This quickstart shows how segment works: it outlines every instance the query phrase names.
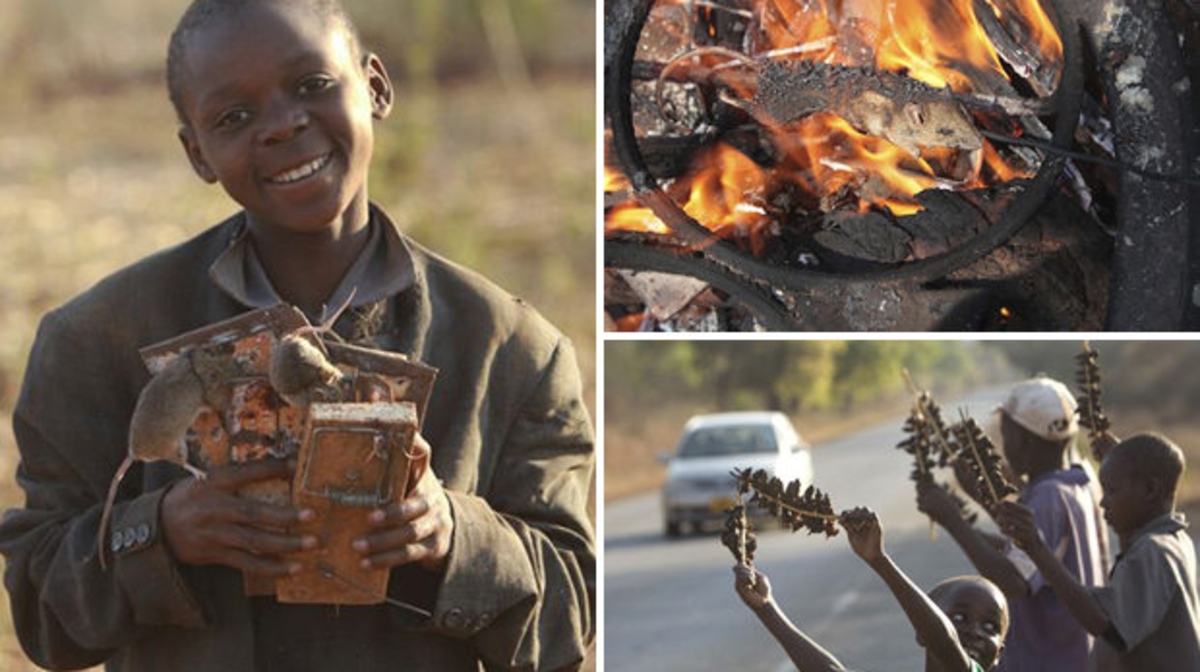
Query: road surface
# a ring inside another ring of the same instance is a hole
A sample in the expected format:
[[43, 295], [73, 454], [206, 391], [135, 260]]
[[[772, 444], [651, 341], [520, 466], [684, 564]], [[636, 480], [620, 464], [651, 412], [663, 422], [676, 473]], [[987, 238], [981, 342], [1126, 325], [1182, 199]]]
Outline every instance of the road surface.
[[[784, 672], [794, 669], [781, 649], [733, 592], [732, 558], [713, 533], [672, 540], [665, 539], [657, 492], [606, 505], [604, 516], [604, 669], [614, 672], [725, 670]], [[756, 566], [770, 577], [775, 598], [792, 620], [851, 669], [880, 672], [923, 669], [923, 654], [900, 607], [876, 575], [851, 552], [843, 534], [832, 539], [774, 530], [760, 533]], [[931, 542], [929, 520], [916, 510], [910, 456], [894, 447], [902, 438], [900, 417], [818, 446], [813, 453], [816, 484], [830, 495], [836, 511], [863, 504], [880, 513], [888, 552], [919, 586], [927, 589], [946, 577], [975, 572], [943, 530]], [[982, 424], [1007, 391], [1006, 385], [940, 403], [947, 423], [957, 419], [957, 409], [963, 407]]]

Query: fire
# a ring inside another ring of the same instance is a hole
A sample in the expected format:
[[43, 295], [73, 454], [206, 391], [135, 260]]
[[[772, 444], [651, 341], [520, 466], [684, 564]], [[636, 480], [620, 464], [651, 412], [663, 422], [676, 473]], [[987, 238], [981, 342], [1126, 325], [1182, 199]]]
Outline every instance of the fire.
[[[671, 192], [688, 195], [682, 209], [699, 222], [722, 237], [745, 240], [753, 252], [760, 252], [764, 235], [774, 222], [764, 208], [770, 172], [759, 167], [742, 153], [724, 144], [717, 144], [698, 153], [691, 177], [672, 186]], [[635, 202], [628, 201], [611, 208], [606, 215], [606, 229], [668, 234], [671, 230], [661, 222], [650, 209], [638, 206]], [[605, 189], [610, 192], [608, 172], [606, 168]]]
[[[752, 248], [762, 248], [762, 235], [775, 224], [769, 205], [774, 194], [799, 187], [811, 209], [886, 209], [899, 216], [921, 210], [915, 195], [930, 188], [974, 189], [1028, 175], [1027, 170], [1011, 164], [992, 146], [981, 139], [975, 146], [929, 147], [910, 138], [899, 143], [871, 134], [834, 113], [820, 112], [768, 128], [775, 146], [777, 162], [770, 168], [760, 167], [737, 150], [719, 143], [697, 154], [691, 171], [675, 179], [669, 190], [688, 214], [721, 236], [748, 239]], [[902, 75], [957, 94], [998, 94], [1008, 89], [1009, 78], [987, 33], [988, 25], [1006, 25], [1042, 63], [1061, 64], [1062, 44], [1038, 0], [757, 0], [752, 8], [745, 63], [800, 59], [836, 66], [861, 67]], [[608, 229], [666, 231], [650, 211], [630, 203], [610, 209], [605, 221]], [[614, 191], [628, 187], [606, 171], [605, 191]], [[718, 72], [722, 67], [708, 53], [703, 57], [704, 67]], [[905, 112], [922, 119], [922, 113], [896, 107], [893, 117]], [[755, 93], [736, 86], [738, 95], [748, 101]], [[702, 17], [719, 10], [702, 4]], [[733, 76], [725, 84], [736, 85]]]
[[751, 56], [804, 52], [807, 59], [842, 65], [872, 65], [881, 70], [901, 73], [937, 88], [948, 86], [961, 93], [976, 90], [976, 81], [988, 73], [1006, 79], [1000, 60], [975, 10], [976, 4], [990, 11], [1001, 21], [1019, 21], [1044, 59], [1059, 62], [1063, 47], [1053, 26], [1037, 0], [985, 0], [979, 3], [968, 0], [798, 0], [763, 0], [760, 4], [759, 32]]
[[1023, 33], [1028, 35], [1035, 44], [1037, 53], [1044, 61], [1057, 64], [1062, 62], [1063, 46], [1060, 38], [1053, 24], [1038, 0], [1008, 0], [1005, 4], [1010, 6], [1008, 11], [1004, 11], [999, 5], [999, 0], [988, 0], [987, 3], [997, 17], [1003, 22], [1011, 21], [1020, 25]]
[[767, 173], [740, 152], [724, 144], [718, 144], [698, 155], [696, 164], [702, 167], [690, 185], [689, 198], [682, 210], [725, 238], [748, 238], [754, 251], [760, 251], [761, 232], [773, 222], [762, 205], [766, 201]]
[[826, 113], [817, 113], [801, 120], [792, 136], [800, 140], [790, 150], [799, 155], [799, 164], [806, 166], [806, 176], [811, 176], [810, 188], [816, 190], [824, 202], [849, 186], [860, 196], [858, 210], [869, 210], [869, 202], [889, 208], [896, 215], [912, 214], [920, 209], [917, 205], [895, 195], [917, 193], [937, 185], [928, 164], [887, 141], [860, 133], [842, 118]]
[[639, 331], [644, 320], [645, 322], [646, 312], [626, 315], [616, 319], [616, 331], [623, 332], [635, 332]]
[[664, 234], [670, 233], [670, 229], [648, 208], [641, 207], [633, 201], [627, 201], [609, 210], [606, 215], [606, 227], [609, 229]]
[[603, 176], [603, 189], [605, 193], [617, 192], [626, 189], [630, 187], [630, 183], [626, 175], [619, 170], [605, 165]]

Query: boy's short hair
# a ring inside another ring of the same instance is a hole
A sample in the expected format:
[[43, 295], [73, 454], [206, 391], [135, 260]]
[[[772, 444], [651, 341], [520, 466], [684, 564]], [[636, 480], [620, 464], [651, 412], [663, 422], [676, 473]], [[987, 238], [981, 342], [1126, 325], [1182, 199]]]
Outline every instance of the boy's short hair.
[[1077, 404], [1075, 398], [1061, 382], [1045, 377], [1037, 377], [1019, 383], [1013, 387], [1005, 401], [998, 410], [1018, 425], [1041, 439], [1056, 445], [1063, 445], [1077, 434], [1078, 428], [1076, 413]]
[[166, 66], [166, 77], [169, 96], [180, 122], [184, 124], [189, 124], [182, 107], [182, 72], [187, 38], [215, 18], [258, 2], [303, 2], [320, 16], [343, 29], [348, 37], [353, 52], [356, 56], [362, 49], [360, 36], [354, 23], [340, 0], [193, 0], [181, 17], [170, 37]]
[[995, 596], [1004, 618], [1004, 630], [1007, 631], [1009, 621], [1008, 602], [1006, 597], [996, 584], [985, 577], [978, 575], [960, 575], [943, 580], [931, 588], [927, 593], [931, 600], [940, 606], [940, 600], [954, 589], [966, 585], [976, 586]]
[[1121, 468], [1127, 470], [1135, 477], [1160, 481], [1164, 486], [1164, 490], [1173, 498], [1181, 479], [1185, 466], [1185, 458], [1182, 450], [1172, 441], [1163, 435], [1153, 432], [1148, 432], [1132, 436], [1120, 442], [1105, 458], [1105, 463], [1123, 460]]

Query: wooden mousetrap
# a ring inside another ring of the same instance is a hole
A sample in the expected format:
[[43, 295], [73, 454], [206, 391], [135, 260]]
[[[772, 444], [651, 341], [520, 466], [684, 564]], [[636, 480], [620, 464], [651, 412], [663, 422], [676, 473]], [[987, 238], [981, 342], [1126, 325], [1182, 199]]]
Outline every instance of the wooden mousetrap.
[[[329, 361], [343, 373], [329, 398], [307, 407], [289, 405], [270, 384], [269, 367], [282, 337], [310, 326], [299, 310], [283, 304], [247, 313], [141, 349], [140, 355], [153, 375], [174, 358], [188, 355], [198, 376], [220, 402], [202, 407], [185, 436], [190, 461], [204, 470], [258, 459], [297, 457], [296, 478], [254, 483], [239, 494], [269, 503], [310, 506], [319, 516], [305, 530], [354, 556], [301, 554], [301, 561], [313, 571], [278, 582], [273, 578], [244, 574], [247, 595], [276, 595], [281, 601], [356, 604], [383, 601], [388, 575], [359, 574], [350, 541], [367, 533], [365, 506], [378, 506], [407, 494], [411, 442], [423, 418], [437, 370], [396, 353], [330, 342], [325, 344]], [[348, 475], [383, 486], [367, 490]], [[363, 466], [349, 468], [358, 459]], [[323, 500], [316, 492], [330, 493]], [[304, 336], [316, 344], [317, 336]]]
[[309, 407], [306, 440], [302, 446], [292, 486], [293, 503], [314, 510], [316, 520], [299, 526], [295, 532], [317, 536], [318, 548], [295, 555], [305, 568], [300, 574], [278, 579], [275, 593], [280, 602], [355, 604], [374, 604], [385, 600], [389, 569], [362, 569], [359, 555], [350, 544], [368, 531], [366, 520], [369, 511], [403, 498], [413, 483], [411, 449], [417, 426], [417, 413], [412, 402], [373, 402], [369, 403], [315, 403]]

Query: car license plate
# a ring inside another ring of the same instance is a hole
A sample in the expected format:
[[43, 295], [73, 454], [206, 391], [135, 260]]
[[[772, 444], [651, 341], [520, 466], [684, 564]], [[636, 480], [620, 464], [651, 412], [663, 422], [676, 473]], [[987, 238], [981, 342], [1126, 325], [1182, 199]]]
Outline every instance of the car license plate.
[[715, 512], [722, 512], [734, 506], [735, 502], [733, 498], [725, 496], [727, 497], [721, 497], [715, 498], [710, 501], [710, 511]]

